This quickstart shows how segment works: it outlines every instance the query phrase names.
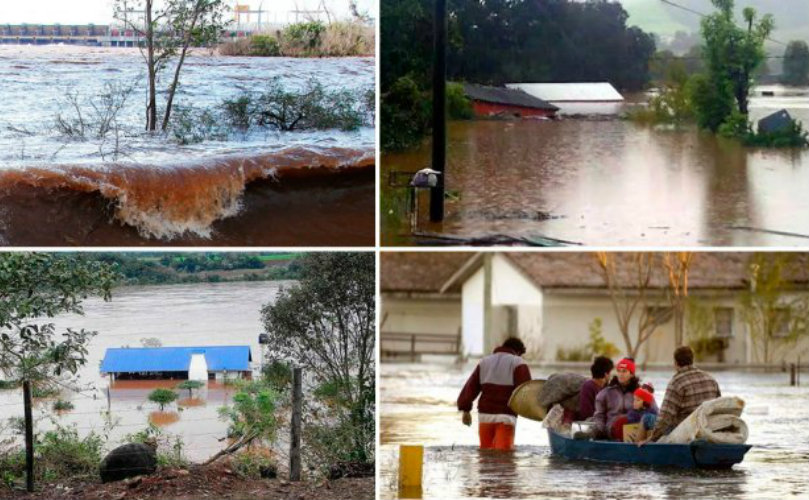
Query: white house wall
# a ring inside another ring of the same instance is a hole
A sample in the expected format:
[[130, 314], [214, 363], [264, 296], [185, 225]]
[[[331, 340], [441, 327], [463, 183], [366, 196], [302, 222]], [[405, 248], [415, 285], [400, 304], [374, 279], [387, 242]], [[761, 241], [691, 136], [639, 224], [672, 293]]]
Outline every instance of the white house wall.
[[417, 298], [384, 296], [381, 307], [383, 322], [380, 329], [383, 336], [386, 332], [395, 333], [455, 335], [459, 333], [461, 326], [461, 301], [456, 298], [450, 300], [439, 298]]
[[483, 290], [484, 274], [482, 266], [468, 279], [464, 283], [462, 287], [462, 349], [464, 355], [479, 356], [483, 354], [484, 346], [483, 332], [484, 328], [483, 299]]
[[512, 262], [509, 258], [501, 254], [495, 254], [492, 263], [492, 306], [507, 305], [511, 306], [524, 305], [542, 306], [542, 293], [539, 288], [522, 273]]

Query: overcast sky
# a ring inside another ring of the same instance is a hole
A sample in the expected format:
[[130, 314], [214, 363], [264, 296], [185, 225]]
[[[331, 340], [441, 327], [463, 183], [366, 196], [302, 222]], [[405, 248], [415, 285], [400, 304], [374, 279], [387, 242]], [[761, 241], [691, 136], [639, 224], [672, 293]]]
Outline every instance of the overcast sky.
[[[37, 24], [85, 24], [89, 23], [106, 24], [112, 21], [112, 0], [0, 0], [0, 24], [18, 24], [22, 23]], [[297, 8], [303, 10], [316, 8], [321, 0], [227, 0], [231, 7], [237, 3], [250, 5], [255, 10], [262, 4], [262, 10], [267, 11], [263, 16], [264, 22], [282, 22], [295, 19], [288, 12]], [[348, 17], [348, 0], [324, 0], [328, 10], [338, 17]], [[356, 0], [360, 10], [367, 12], [376, 18], [378, 13], [376, 0]]]

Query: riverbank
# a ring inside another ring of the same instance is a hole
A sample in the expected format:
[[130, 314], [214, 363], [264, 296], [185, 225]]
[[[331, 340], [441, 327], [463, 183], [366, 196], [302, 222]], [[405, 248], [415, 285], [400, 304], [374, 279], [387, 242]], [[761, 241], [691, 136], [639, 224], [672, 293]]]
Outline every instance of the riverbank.
[[374, 478], [344, 478], [333, 480], [291, 482], [280, 479], [251, 479], [240, 476], [224, 463], [216, 463], [209, 466], [198, 465], [187, 468], [166, 468], [159, 470], [156, 474], [102, 485], [99, 481], [78, 480], [58, 481], [38, 485], [37, 492], [30, 494], [0, 486], [0, 496], [5, 499], [24, 500], [161, 500], [165, 499], [188, 500], [198, 500], [204, 498], [212, 498], [234, 500], [285, 500], [289, 499], [346, 500], [370, 500], [374, 498]]

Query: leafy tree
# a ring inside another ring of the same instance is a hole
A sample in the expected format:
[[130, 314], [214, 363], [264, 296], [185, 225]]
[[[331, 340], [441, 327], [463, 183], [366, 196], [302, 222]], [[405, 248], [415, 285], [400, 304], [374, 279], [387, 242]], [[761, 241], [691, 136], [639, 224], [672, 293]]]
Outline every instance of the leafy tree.
[[274, 303], [266, 305], [262, 310], [265, 332], [269, 335], [274, 357], [293, 360], [303, 366], [315, 385], [322, 388], [325, 384], [334, 389], [331, 394], [336, 409], [330, 416], [332, 431], [341, 430], [341, 436], [347, 436], [340, 451], [346, 459], [365, 461], [372, 459], [374, 446], [374, 419], [375, 283], [374, 256], [370, 253], [314, 253], [303, 257], [300, 283], [281, 292]]
[[741, 317], [748, 327], [754, 348], [754, 352], [759, 361], [769, 364], [775, 361], [783, 360], [788, 351], [796, 345], [800, 339], [809, 337], [809, 300], [802, 294], [795, 294], [796, 286], [788, 277], [795, 275], [797, 265], [789, 254], [760, 253], [753, 256], [748, 265], [748, 281], [750, 285], [740, 298]]
[[[146, 131], [156, 131], [158, 126], [157, 107], [157, 82], [159, 74], [165, 69], [172, 58], [179, 56], [166, 95], [166, 100], [161, 129], [166, 130], [170, 120], [175, 94], [179, 84], [179, 77], [187, 55], [192, 47], [208, 45], [218, 40], [220, 32], [229, 23], [223, 19], [227, 6], [223, 0], [164, 0], [161, 8], [157, 8], [155, 0], [114, 0], [114, 18], [136, 33], [143, 41], [141, 52], [147, 65], [147, 76], [148, 94], [146, 112]], [[143, 19], [139, 17], [138, 13], [143, 13]]]
[[784, 54], [782, 82], [787, 85], [796, 86], [804, 86], [809, 85], [809, 45], [804, 41], [791, 41], [788, 45]]
[[193, 394], [193, 390], [201, 388], [205, 386], [205, 383], [197, 380], [186, 380], [177, 385], [176, 388], [182, 390], [188, 390], [189, 398], [191, 398]]
[[83, 314], [82, 300], [92, 295], [98, 295], [109, 301], [114, 283], [118, 280], [118, 273], [108, 264], [74, 255], [35, 253], [7, 253], [0, 254], [0, 373], [7, 379], [40, 387], [56, 384], [66, 375], [74, 375], [87, 363], [88, 345], [96, 332], [68, 328], [64, 331], [58, 331], [54, 324], [43, 322], [61, 313]]
[[69, 329], [59, 332], [54, 324], [44, 323], [42, 318], [50, 318], [62, 313], [83, 314], [82, 300], [92, 295], [98, 295], [109, 301], [112, 287], [119, 276], [112, 266], [79, 256], [37, 253], [2, 253], [0, 257], [0, 372], [12, 380], [36, 382], [44, 386], [68, 374], [74, 374], [86, 363], [87, 345], [96, 332]]
[[172, 390], [164, 388], [159, 388], [152, 391], [148, 396], [148, 400], [155, 403], [159, 405], [161, 412], [164, 411], [165, 405], [172, 403], [178, 399], [178, 395]]
[[278, 395], [269, 385], [262, 381], [242, 381], [237, 384], [238, 391], [233, 397], [233, 405], [219, 408], [220, 417], [229, 421], [229, 437], [233, 439], [230, 445], [207, 460], [206, 464], [211, 463], [225, 455], [229, 455], [256, 441], [273, 442], [278, 425], [278, 421], [275, 414]]
[[748, 100], [754, 72], [765, 60], [764, 44], [774, 27], [772, 16], [768, 14], [756, 22], [757, 15], [755, 9], [748, 7], [743, 10], [744, 26], [737, 25], [734, 14], [734, 0], [711, 0], [717, 11], [703, 18], [701, 22], [701, 33], [704, 41], [703, 54], [707, 68], [707, 76], [696, 81], [693, 95], [697, 110], [699, 124], [715, 132], [735, 110], [746, 117], [748, 113]]

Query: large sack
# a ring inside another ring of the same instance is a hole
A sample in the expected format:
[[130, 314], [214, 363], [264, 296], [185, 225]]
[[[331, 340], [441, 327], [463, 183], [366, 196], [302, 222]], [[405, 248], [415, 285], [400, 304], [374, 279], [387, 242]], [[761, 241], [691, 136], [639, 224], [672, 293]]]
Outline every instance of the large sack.
[[103, 483], [122, 480], [126, 478], [155, 473], [157, 466], [156, 448], [147, 444], [135, 443], [131, 443], [120, 446], [111, 451], [103, 460], [100, 465], [100, 475]]
[[579, 394], [584, 383], [586, 382], [587, 378], [581, 375], [574, 373], [558, 373], [550, 376], [545, 382], [539, 395], [539, 404], [546, 408], [550, 408], [559, 403], [563, 408], [577, 413], [579, 409]]
[[704, 402], [670, 433], [659, 440], [660, 443], [667, 443], [686, 444], [699, 439], [705, 440], [712, 443], [735, 444], [743, 444], [748, 440], [749, 432], [746, 424], [740, 417], [745, 405], [744, 401], [737, 397], [722, 397]]
[[538, 379], [526, 382], [517, 387], [512, 393], [508, 403], [509, 408], [517, 414], [522, 417], [534, 420], [541, 421], [545, 418], [548, 409], [539, 404], [539, 395], [546, 380]]

